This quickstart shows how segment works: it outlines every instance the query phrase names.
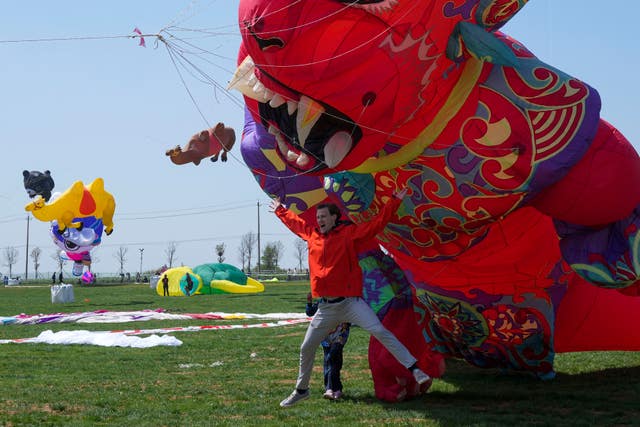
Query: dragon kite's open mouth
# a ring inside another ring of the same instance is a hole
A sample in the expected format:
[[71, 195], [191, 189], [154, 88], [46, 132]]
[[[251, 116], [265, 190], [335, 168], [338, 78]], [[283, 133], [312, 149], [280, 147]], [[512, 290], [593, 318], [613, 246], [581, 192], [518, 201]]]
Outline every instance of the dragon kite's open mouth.
[[[228, 87], [230, 89], [237, 89], [246, 96], [257, 101], [259, 106], [259, 114], [263, 124], [276, 139], [279, 153], [288, 165], [302, 171], [316, 171], [327, 168], [336, 168], [349, 153], [362, 137], [362, 131], [351, 119], [334, 108], [304, 95], [300, 94], [272, 79], [273, 83], [282, 87], [282, 94], [267, 88], [256, 76], [256, 69], [251, 57], [247, 56], [237, 69]], [[263, 71], [260, 75], [267, 75]]]

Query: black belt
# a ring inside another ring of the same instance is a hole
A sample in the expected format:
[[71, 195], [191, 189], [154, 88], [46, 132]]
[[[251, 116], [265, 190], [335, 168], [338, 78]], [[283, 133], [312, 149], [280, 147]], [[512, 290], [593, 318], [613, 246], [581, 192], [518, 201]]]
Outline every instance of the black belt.
[[340, 297], [333, 299], [329, 299], [322, 297], [321, 300], [323, 302], [331, 304], [334, 303], [338, 303], [346, 299], [345, 297]]

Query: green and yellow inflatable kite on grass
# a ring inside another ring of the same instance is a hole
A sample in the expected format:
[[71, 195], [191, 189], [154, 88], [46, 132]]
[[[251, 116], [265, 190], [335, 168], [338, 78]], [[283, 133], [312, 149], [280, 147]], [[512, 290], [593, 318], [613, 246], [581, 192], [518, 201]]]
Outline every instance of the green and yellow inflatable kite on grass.
[[[168, 290], [169, 296], [184, 296], [208, 294], [239, 293], [258, 293], [264, 291], [264, 285], [258, 281], [248, 276], [238, 268], [229, 264], [219, 263], [201, 264], [193, 269], [184, 266], [169, 269], [160, 275], [156, 288], [158, 295], [164, 296], [163, 279], [166, 274], [168, 281]], [[191, 277], [192, 284], [190, 291], [187, 275]]]

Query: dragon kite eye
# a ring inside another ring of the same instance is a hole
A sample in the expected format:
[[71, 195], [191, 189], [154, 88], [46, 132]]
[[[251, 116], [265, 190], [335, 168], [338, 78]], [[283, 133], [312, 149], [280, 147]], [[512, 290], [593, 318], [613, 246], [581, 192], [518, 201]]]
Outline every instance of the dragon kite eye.
[[374, 103], [374, 102], [376, 98], [376, 94], [373, 92], [367, 92], [362, 98], [362, 105], [364, 106], [368, 106]]
[[245, 21], [244, 24], [247, 30], [256, 41], [258, 45], [262, 51], [266, 51], [272, 48], [280, 49], [284, 47], [285, 43], [281, 38], [275, 37], [270, 37], [265, 33], [261, 33], [264, 26], [264, 23], [262, 19], [258, 19], [254, 22]]

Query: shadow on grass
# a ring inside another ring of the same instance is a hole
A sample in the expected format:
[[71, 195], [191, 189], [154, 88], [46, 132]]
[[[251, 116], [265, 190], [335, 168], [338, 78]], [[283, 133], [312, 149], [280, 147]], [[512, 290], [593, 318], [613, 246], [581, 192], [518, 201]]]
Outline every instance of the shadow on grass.
[[436, 380], [427, 394], [405, 402], [383, 405], [387, 411], [417, 411], [425, 419], [433, 420], [442, 425], [583, 425], [640, 425], [640, 406], [637, 399], [640, 394], [640, 366], [612, 368], [578, 374], [558, 373], [554, 380], [543, 381], [524, 373], [501, 374], [498, 370], [476, 368], [458, 360], [449, 360], [444, 378]]

